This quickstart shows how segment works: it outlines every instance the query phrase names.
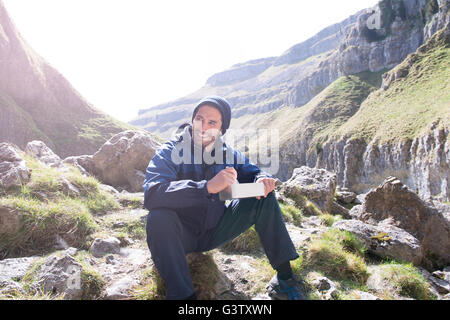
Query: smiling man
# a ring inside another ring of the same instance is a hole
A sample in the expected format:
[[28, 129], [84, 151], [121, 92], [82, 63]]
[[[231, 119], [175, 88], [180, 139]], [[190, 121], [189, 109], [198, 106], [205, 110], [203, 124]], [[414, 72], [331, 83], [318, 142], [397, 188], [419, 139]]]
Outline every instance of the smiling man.
[[[192, 252], [205, 252], [218, 247], [235, 238], [254, 225], [270, 263], [277, 273], [268, 284], [268, 293], [275, 299], [304, 299], [298, 280], [294, 277], [289, 262], [299, 257], [286, 229], [278, 202], [274, 194], [275, 180], [252, 163], [240, 152], [230, 147], [222, 140], [222, 136], [230, 126], [231, 110], [229, 103], [223, 98], [216, 96], [208, 96], [200, 101], [193, 110], [192, 125], [183, 126], [183, 131], [173, 139], [162, 145], [151, 160], [147, 169], [144, 183], [145, 207], [150, 211], [147, 218], [147, 241], [154, 263], [166, 286], [167, 299], [197, 299], [186, 260], [186, 254]], [[220, 201], [218, 193], [237, 182], [242, 183], [264, 183], [265, 197], [234, 199], [226, 206], [224, 201]], [[201, 150], [201, 156], [206, 154], [217, 159], [218, 154], [221, 161], [211, 162], [195, 159], [196, 150]], [[186, 147], [182, 149], [184, 162], [174, 161], [181, 145]]]

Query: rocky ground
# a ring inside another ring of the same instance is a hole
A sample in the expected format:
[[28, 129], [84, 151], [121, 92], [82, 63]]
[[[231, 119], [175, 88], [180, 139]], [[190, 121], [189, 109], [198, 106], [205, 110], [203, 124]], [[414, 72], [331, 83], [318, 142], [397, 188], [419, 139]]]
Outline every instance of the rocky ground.
[[[0, 299], [164, 299], [164, 286], [154, 267], [146, 242], [145, 228], [147, 211], [142, 209], [143, 193], [131, 193], [119, 186], [113, 187], [100, 182], [92, 175], [84, 157], [64, 162], [43, 144], [34, 142], [23, 152], [13, 145], [0, 144], [1, 169], [0, 221]], [[290, 235], [301, 257], [291, 263], [295, 274], [304, 281], [304, 289], [309, 299], [317, 300], [432, 299], [450, 299], [450, 227], [450, 205], [443, 203], [425, 202], [395, 177], [387, 177], [381, 185], [362, 196], [336, 186], [336, 175], [325, 170], [303, 167], [295, 170], [292, 178], [283, 183], [278, 182], [276, 192]], [[199, 299], [270, 300], [265, 288], [274, 273], [261, 247], [255, 230], [251, 228], [233, 241], [212, 251], [186, 255]], [[126, 157], [126, 144], [134, 142], [134, 134], [123, 135], [119, 151], [109, 150], [108, 155]], [[142, 174], [136, 170], [116, 170], [125, 176], [129, 185]], [[91, 158], [102, 158], [102, 163], [108, 163], [108, 158], [97, 155]], [[134, 149], [133, 159], [140, 159]]]

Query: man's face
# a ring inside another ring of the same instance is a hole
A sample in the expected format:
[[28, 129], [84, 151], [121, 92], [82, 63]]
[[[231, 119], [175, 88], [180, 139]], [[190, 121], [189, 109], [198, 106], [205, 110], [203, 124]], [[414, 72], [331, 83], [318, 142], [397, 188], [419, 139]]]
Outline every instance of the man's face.
[[202, 105], [198, 110], [193, 120], [193, 137], [195, 145], [201, 145], [204, 147], [212, 143], [215, 139], [219, 137], [221, 133], [222, 121], [222, 117], [221, 113], [217, 108], [207, 105]]

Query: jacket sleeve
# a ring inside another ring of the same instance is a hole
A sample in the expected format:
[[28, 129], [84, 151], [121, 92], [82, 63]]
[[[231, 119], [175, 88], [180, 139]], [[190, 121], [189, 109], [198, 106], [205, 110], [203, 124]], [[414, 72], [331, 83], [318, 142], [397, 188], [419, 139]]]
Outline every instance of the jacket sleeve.
[[259, 178], [264, 177], [268, 177], [273, 178], [273, 176], [263, 171], [257, 166], [255, 164], [251, 163], [249, 159], [243, 155], [240, 151], [236, 150], [236, 158], [238, 177], [238, 181], [241, 183], [249, 183], [256, 182]]
[[147, 167], [145, 180], [143, 185], [144, 191], [144, 207], [151, 211], [152, 208], [163, 207], [173, 209], [198, 206], [206, 206], [206, 200], [212, 196], [207, 192], [206, 180], [199, 181], [187, 180], [177, 180], [178, 166], [171, 160], [171, 150], [174, 148], [169, 144], [165, 144], [157, 151]]

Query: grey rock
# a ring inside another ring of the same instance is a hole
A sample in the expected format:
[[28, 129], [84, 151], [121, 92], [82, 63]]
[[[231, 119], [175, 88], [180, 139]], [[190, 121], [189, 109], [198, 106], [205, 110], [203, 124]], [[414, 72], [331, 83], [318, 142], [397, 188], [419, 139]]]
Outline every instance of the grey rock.
[[78, 300], [83, 296], [83, 292], [81, 276], [82, 266], [71, 255], [65, 254], [61, 257], [56, 254], [48, 257], [37, 272], [36, 277], [36, 281], [33, 283], [32, 288], [37, 291], [43, 290], [42, 291], [47, 294], [49, 293], [59, 295], [63, 294], [65, 300]]
[[382, 221], [386, 221], [395, 226], [405, 230], [419, 240], [424, 251], [429, 253], [434, 256], [432, 261], [427, 258], [423, 261], [430, 269], [433, 265], [446, 266], [450, 263], [450, 220], [430, 204], [424, 201], [415, 193], [411, 191], [398, 179], [394, 177], [388, 177], [385, 181], [376, 188], [373, 189], [366, 195], [365, 200], [358, 218], [366, 223], [376, 224]]
[[357, 197], [356, 193], [349, 191], [347, 191], [337, 190], [337, 194], [336, 199], [340, 202], [347, 204], [349, 204], [353, 202], [356, 198]]
[[30, 181], [31, 175], [31, 171], [26, 165], [26, 163], [23, 159], [19, 154], [19, 149], [13, 145], [8, 143], [0, 143], [0, 189], [7, 190], [11, 188], [18, 187], [25, 185]]
[[312, 285], [318, 290], [320, 295], [323, 300], [332, 300], [336, 298], [337, 296], [337, 287], [335, 283], [326, 277], [320, 276], [321, 277], [317, 277], [311, 281]]
[[62, 165], [62, 161], [60, 157], [53, 152], [44, 142], [40, 141], [33, 141], [26, 144], [25, 152], [29, 155], [40, 160], [41, 162], [50, 167], [59, 167]]
[[345, 218], [347, 218], [347, 219], [351, 217], [349, 212], [350, 210], [344, 207], [335, 201], [332, 202], [331, 213], [334, 215], [340, 215]]
[[150, 161], [159, 145], [150, 135], [143, 132], [128, 130], [120, 133], [114, 136], [103, 145], [93, 156], [93, 160], [95, 175], [103, 182], [114, 187], [120, 187], [132, 192], [141, 192], [147, 166]]
[[137, 280], [130, 276], [127, 275], [114, 282], [105, 289], [105, 294], [104, 299], [109, 300], [117, 300], [126, 299], [130, 297], [130, 292], [132, 288], [138, 284]]
[[65, 251], [65, 253], [71, 256], [75, 256], [77, 254], [78, 250], [77, 248], [71, 247], [69, 249], [68, 247]]
[[0, 295], [12, 295], [23, 294], [24, 292], [23, 288], [21, 284], [12, 280], [6, 281], [4, 281], [0, 280]]
[[296, 198], [299, 196], [304, 196], [309, 200], [317, 205], [322, 211], [331, 212], [336, 186], [336, 175], [323, 169], [311, 168], [304, 166], [295, 169], [291, 178], [283, 184], [282, 189], [284, 194], [297, 202]]
[[357, 290], [353, 290], [352, 293], [356, 296], [358, 300], [381, 300], [380, 298], [370, 293]]
[[120, 253], [120, 242], [117, 238], [111, 237], [110, 237], [106, 239], [96, 238], [93, 242], [90, 248], [90, 250], [93, 256], [97, 258], [100, 258], [109, 253], [116, 254]]
[[362, 208], [362, 205], [356, 205], [349, 210], [349, 215], [351, 219], [358, 219], [359, 215], [360, 216]]
[[72, 165], [79, 169], [82, 174], [86, 176], [91, 176], [94, 172], [93, 156], [91, 155], [82, 155], [80, 156], [74, 156], [68, 157], [63, 160], [63, 163]]
[[[412, 262], [418, 266], [422, 261], [423, 255], [423, 250], [418, 240], [410, 234], [402, 229], [389, 225], [381, 225], [373, 226], [357, 220], [341, 220], [333, 224], [333, 228], [336, 228], [350, 232], [363, 242], [369, 251], [378, 256], [385, 258], [392, 258], [401, 261]], [[381, 233], [384, 233], [388, 236], [376, 238], [375, 237]]]
[[2, 260], [0, 260], [0, 281], [4, 281], [7, 282], [13, 280], [19, 281], [24, 276], [31, 266], [33, 262], [38, 258], [35, 257], [29, 257], [25, 258], [13, 258]]

